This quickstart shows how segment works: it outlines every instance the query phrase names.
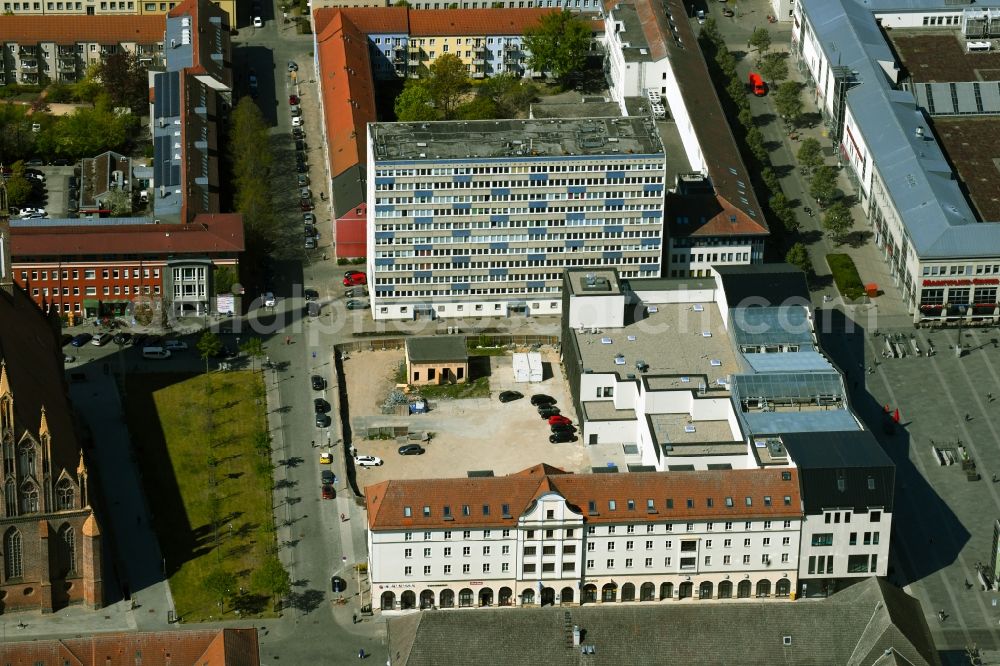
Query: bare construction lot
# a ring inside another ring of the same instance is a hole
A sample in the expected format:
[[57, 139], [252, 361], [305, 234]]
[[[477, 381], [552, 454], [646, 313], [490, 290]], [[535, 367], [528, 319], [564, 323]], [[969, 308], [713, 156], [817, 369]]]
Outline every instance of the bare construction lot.
[[[589, 471], [589, 460], [582, 442], [549, 444], [549, 427], [528, 400], [533, 393], [545, 393], [555, 398], [562, 413], [577, 422], [561, 367], [556, 352], [542, 350], [547, 371], [543, 382], [514, 384], [511, 355], [472, 358], [484, 364], [489, 361], [490, 397], [462, 399], [431, 399], [429, 413], [405, 416], [383, 415], [381, 408], [386, 397], [395, 385], [395, 375], [404, 355], [401, 350], [353, 353], [344, 363], [354, 447], [359, 455], [376, 455], [386, 461], [382, 467], [357, 469], [359, 488], [388, 479], [459, 477], [473, 470], [490, 470], [499, 477], [542, 462], [574, 472]], [[421, 442], [427, 453], [417, 456], [401, 456], [397, 451], [400, 445], [395, 439], [365, 439], [369, 427], [407, 425], [410, 431], [431, 433], [430, 441]], [[497, 397], [502, 390], [517, 390], [526, 396], [520, 400], [501, 404]]]

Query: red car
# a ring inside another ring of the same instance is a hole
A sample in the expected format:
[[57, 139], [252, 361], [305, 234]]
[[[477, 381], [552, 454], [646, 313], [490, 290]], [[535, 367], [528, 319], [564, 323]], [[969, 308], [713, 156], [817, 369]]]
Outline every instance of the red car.
[[353, 273], [344, 278], [343, 285], [348, 287], [366, 285], [367, 281], [366, 275], [363, 273]]
[[323, 484], [322, 487], [322, 499], [335, 499], [335, 491], [334, 487], [330, 484]]
[[300, 200], [300, 208], [302, 212], [313, 211], [314, 207], [311, 199]]
[[296, 105], [300, 103], [300, 99], [297, 95], [291, 94], [293, 95], [289, 95], [289, 105]]
[[565, 416], [559, 414], [549, 417], [548, 422], [549, 425], [571, 425], [571, 420]]

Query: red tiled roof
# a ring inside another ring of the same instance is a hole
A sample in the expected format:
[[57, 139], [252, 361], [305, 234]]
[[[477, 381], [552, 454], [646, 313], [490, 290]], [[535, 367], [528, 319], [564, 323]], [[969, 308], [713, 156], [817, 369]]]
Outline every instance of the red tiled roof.
[[372, 74], [369, 60], [367, 38], [345, 16], [344, 12], [336, 10], [321, 32], [317, 34], [319, 69], [321, 73], [320, 89], [323, 99], [324, 120], [329, 150], [330, 177], [335, 178], [345, 170], [366, 160], [366, 124], [376, 120]]
[[509, 8], [486, 9], [416, 10], [409, 13], [410, 35], [414, 37], [439, 36], [522, 35], [527, 28], [536, 26], [544, 15], [559, 11], [555, 9], [531, 8], [527, 9]]
[[189, 224], [151, 224], [90, 226], [78, 225], [26, 227], [14, 227], [11, 231], [12, 254], [16, 261], [31, 257], [60, 255], [149, 254], [223, 253], [235, 253], [244, 251], [242, 216], [238, 214], [200, 214]]
[[174, 666], [259, 666], [260, 662], [257, 634], [256, 629], [184, 630], [138, 633], [117, 633], [99, 634], [82, 638], [9, 642], [3, 645], [4, 664], [43, 664], [47, 666], [61, 666], [68, 663], [77, 666], [134, 666], [140, 660], [145, 664], [170, 664]]
[[346, 8], [342, 10], [350, 22], [362, 33], [366, 34], [381, 33], [408, 34], [410, 27], [410, 10], [405, 7], [378, 7], [376, 8]]
[[0, 42], [14, 42], [26, 44], [45, 42], [67, 45], [85, 42], [107, 44], [129, 42], [144, 44], [163, 42], [166, 24], [164, 15], [47, 15], [34, 15], [0, 16]]
[[[490, 477], [386, 481], [365, 488], [369, 528], [378, 531], [406, 529], [513, 526], [538, 496], [546, 492], [557, 492], [590, 523], [662, 522], [707, 519], [787, 518], [802, 515], [796, 469], [754, 469], [614, 474], [540, 474], [533, 468], [507, 477]], [[444, 506], [450, 506], [452, 520], [443, 520]], [[654, 500], [656, 513], [648, 513], [647, 502]], [[509, 505], [509, 517], [503, 517], [502, 504]], [[462, 515], [465, 504], [471, 507], [470, 516]], [[430, 517], [424, 517], [423, 506], [430, 506]], [[483, 505], [490, 505], [489, 515], [483, 515]], [[410, 507], [410, 517], [404, 516], [404, 507]], [[616, 502], [615, 511], [608, 508], [611, 500]], [[633, 509], [628, 509], [628, 500], [634, 500]], [[770, 505], [765, 505], [765, 495], [771, 498]], [[597, 511], [588, 510], [593, 500]], [[667, 499], [672, 499], [673, 508], [668, 508]], [[708, 507], [707, 498], [713, 499], [713, 506]], [[687, 499], [693, 500], [693, 506], [688, 508]], [[783, 501], [786, 496], [791, 497], [788, 505]], [[789, 474], [789, 480], [782, 479], [782, 474]]]
[[768, 228], [731, 204], [722, 196], [706, 194], [704, 195], [668, 195], [666, 205], [670, 233], [670, 237], [768, 235]]
[[337, 219], [335, 223], [336, 253], [337, 257], [351, 258], [366, 256], [367, 238], [366, 215], [366, 204], [362, 202]]

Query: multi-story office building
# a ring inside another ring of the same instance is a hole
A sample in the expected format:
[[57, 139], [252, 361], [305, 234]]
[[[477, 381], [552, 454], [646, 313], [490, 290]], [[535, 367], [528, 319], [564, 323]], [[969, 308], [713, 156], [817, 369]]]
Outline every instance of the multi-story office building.
[[100, 63], [109, 55], [122, 51], [135, 54], [151, 67], [162, 65], [163, 60], [164, 16], [48, 16], [43, 20], [35, 16], [0, 16], [0, 84], [43, 84], [49, 82], [71, 83], [80, 80], [91, 65]]
[[[604, 7], [601, 0], [459, 0], [459, 2], [448, 2], [444, 0], [420, 0], [408, 3], [408, 8], [416, 10], [524, 9], [557, 9], [578, 12], [603, 13]], [[397, 4], [388, 0], [313, 0], [312, 9], [361, 8], [384, 8]]]
[[[71, 20], [78, 21], [83, 17], [100, 16], [99, 21], [117, 20], [116, 16], [120, 14], [125, 21], [135, 21], [136, 17], [146, 16], [162, 18], [166, 14], [182, 3], [178, 0], [1, 0], [0, 7], [4, 16], [0, 21], [0, 35], [4, 35], [4, 22], [9, 18], [22, 16], [29, 17], [45, 16], [45, 21], [59, 20], [60, 16], [72, 17]], [[221, 8], [227, 16], [227, 22], [235, 26], [236, 14], [236, 0], [211, 0], [213, 4]], [[75, 23], [67, 34], [72, 35], [78, 24]]]
[[[791, 38], [791, 53], [806, 76], [840, 157], [856, 186], [860, 209], [864, 211], [893, 280], [915, 322], [938, 322], [980, 319], [996, 321], [1000, 314], [1000, 224], [995, 220], [981, 220], [969, 202], [967, 194], [912, 93], [904, 89], [903, 72], [890, 45], [886, 42], [882, 26], [914, 28], [964, 25], [968, 39], [982, 38], [986, 29], [997, 30], [995, 2], [971, 7], [952, 6], [945, 0], [911, 4], [891, 1], [861, 4], [847, 0], [820, 1], [804, 0], [794, 5], [794, 27]], [[996, 106], [997, 92], [984, 83], [960, 97], [955, 87], [944, 82], [936, 86], [942, 107], [953, 109], [953, 116], [982, 114], [983, 104]]]
[[387, 481], [367, 487], [369, 568], [375, 604], [383, 610], [419, 608], [667, 601], [691, 599], [791, 598], [796, 588], [800, 529], [802, 517], [798, 477], [796, 469], [718, 470], [694, 472], [575, 475], [546, 465], [539, 465], [506, 477]]
[[650, 118], [565, 119], [375, 124], [368, 127], [368, 270], [374, 319], [559, 314], [561, 306], [562, 269], [568, 267], [616, 267], [624, 277], [659, 277], [663, 234], [665, 154]]

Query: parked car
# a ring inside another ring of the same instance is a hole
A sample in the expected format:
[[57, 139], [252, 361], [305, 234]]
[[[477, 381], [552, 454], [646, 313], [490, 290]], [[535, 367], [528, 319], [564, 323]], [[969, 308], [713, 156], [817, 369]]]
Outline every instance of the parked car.
[[311, 375], [311, 385], [313, 390], [322, 390], [326, 388], [326, 379], [319, 375]]
[[556, 443], [575, 442], [577, 438], [574, 433], [570, 432], [557, 432], [550, 435], [549, 438], [550, 443]]
[[576, 428], [570, 424], [558, 424], [549, 426], [552, 433], [565, 432], [573, 433], [576, 432]]
[[308, 165], [303, 162], [298, 162], [296, 166], [296, 171], [299, 173], [304, 173], [308, 172]]
[[367, 279], [365, 273], [354, 273], [344, 278], [343, 285], [348, 287], [352, 286], [365, 285], [367, 284]]
[[61, 335], [61, 346], [63, 347], [72, 342], [74, 336], [65, 333]]
[[401, 455], [421, 455], [426, 451], [423, 447], [418, 444], [407, 444], [399, 447], [398, 452]]
[[317, 245], [315, 237], [306, 237], [304, 240], [304, 249], [309, 250], [316, 249]]
[[298, 187], [304, 187], [310, 185], [310, 179], [308, 175], [301, 174], [297, 176]]
[[302, 127], [292, 127], [292, 135], [293, 139], [302, 139], [305, 135], [304, 131]]
[[549, 425], [553, 426], [558, 425], [571, 425], [571, 420], [563, 415], [556, 415], [549, 418], [548, 421]]
[[320, 457], [320, 464], [327, 465], [332, 464], [332, 454], [328, 451], [324, 451], [326, 452], [321, 452]]
[[541, 418], [546, 420], [556, 415], [560, 415], [560, 410], [553, 406], [544, 406], [539, 408], [538, 413]]
[[331, 426], [331, 419], [329, 415], [322, 413], [317, 413], [315, 416], [315, 422], [317, 427], [321, 428], [325, 428]]
[[310, 238], [317, 239], [320, 235], [318, 230], [315, 226], [307, 223], [304, 227], [304, 233], [305, 237]]
[[255, 28], [262, 28], [263, 26], [263, 21], [261, 17], [259, 16], [254, 16], [252, 20], [253, 26]]
[[111, 333], [101, 333], [92, 339], [91, 344], [98, 346], [103, 346], [108, 343], [112, 341], [113, 337]]
[[74, 363], [77, 359], [73, 356], [64, 354], [64, 364], [66, 365]]
[[318, 414], [322, 414], [327, 413], [330, 409], [330, 403], [323, 398], [314, 398], [314, 411]]
[[321, 480], [323, 484], [334, 484], [336, 480], [335, 474], [330, 470], [321, 470]]
[[187, 343], [179, 340], [166, 340], [163, 346], [167, 349], [174, 351], [187, 350], [188, 348]]
[[263, 303], [265, 307], [275, 307], [276, 303], [276, 298], [272, 292], [266, 292], [263, 296]]
[[704, 10], [698, 10], [696, 13], [696, 17], [699, 24], [704, 24], [706, 20], [706, 14]]
[[517, 391], [504, 391], [499, 394], [498, 398], [500, 402], [505, 403], [514, 401], [523, 398], [523, 394]]
[[310, 188], [306, 186], [302, 186], [299, 191], [300, 199], [305, 200], [311, 199], [312, 195]]
[[307, 150], [307, 145], [303, 139], [299, 139], [295, 141], [295, 147], [297, 151], [303, 152]]
[[131, 343], [133, 338], [132, 334], [128, 332], [122, 332], [115, 335], [113, 339], [113, 343], [120, 345], [127, 345]]
[[373, 466], [379, 466], [383, 465], [383, 460], [379, 457], [368, 455], [363, 455], [361, 456], [355, 456], [354, 461], [356, 465], [364, 467]]
[[290, 113], [293, 118], [296, 117], [300, 117], [302, 114], [301, 109], [299, 106], [295, 105], [290, 107]]
[[733, 17], [735, 14], [734, 10], [728, 7], [726, 7], [721, 10], [724, 17]]
[[306, 305], [306, 310], [307, 316], [312, 317], [316, 317], [320, 316], [321, 312], [321, 307], [319, 303], [315, 301], [309, 301]]
[[319, 292], [316, 290], [311, 288], [307, 288], [303, 290], [303, 295], [306, 301], [314, 301], [318, 300], [319, 296]]
[[544, 394], [536, 394], [531, 397], [530, 402], [533, 406], [548, 405], [552, 405], [556, 404], [556, 400], [552, 397], [548, 395]]
[[314, 208], [313, 202], [310, 200], [300, 200], [300, 209], [304, 212], [313, 210]]
[[303, 220], [304, 224], [311, 225], [315, 225], [316, 221], [315, 214], [310, 212], [305, 212], [307, 213], [303, 213]]
[[291, 123], [293, 128], [294, 127], [298, 127], [302, 125], [302, 117], [300, 116], [296, 116], [298, 117], [293, 117]]
[[336, 499], [335, 490], [333, 486], [329, 484], [323, 484], [321, 491], [322, 499]]
[[71, 166], [73, 163], [73, 161], [67, 158], [59, 158], [52, 160], [51, 165], [56, 166]]
[[366, 309], [369, 307], [367, 302], [362, 301], [358, 300], [348, 300], [346, 303], [346, 308], [349, 310], [355, 310]]
[[297, 95], [293, 94], [289, 95], [289, 105], [297, 105], [300, 103], [300, 99]]

